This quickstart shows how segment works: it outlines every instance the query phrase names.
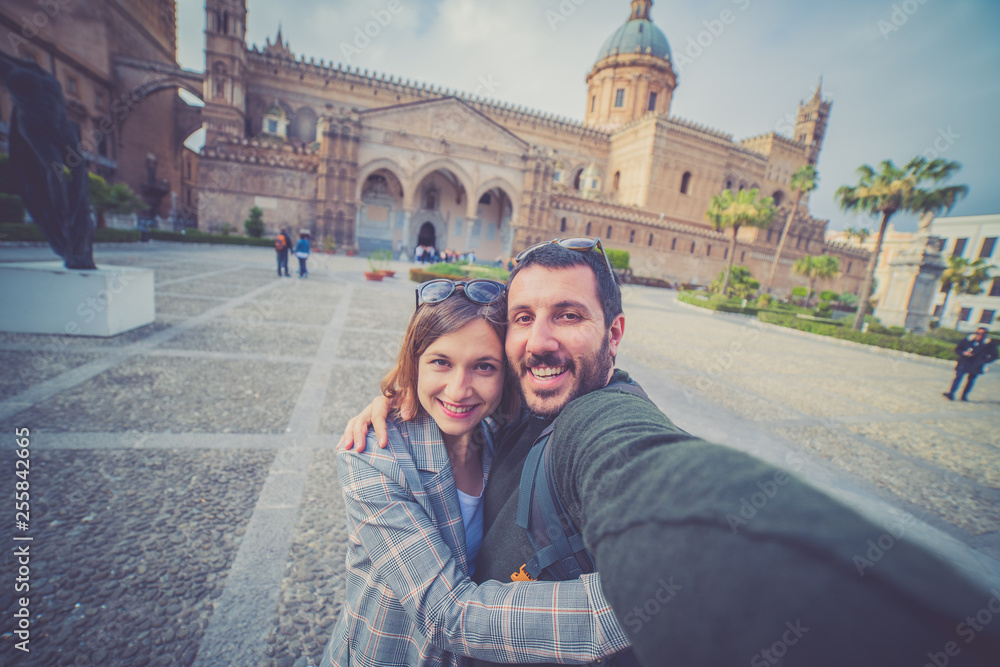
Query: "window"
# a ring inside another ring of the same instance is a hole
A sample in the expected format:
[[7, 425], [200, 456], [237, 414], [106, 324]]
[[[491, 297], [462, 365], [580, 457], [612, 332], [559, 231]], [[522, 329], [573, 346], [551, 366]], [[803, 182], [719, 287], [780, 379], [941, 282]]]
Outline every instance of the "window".
[[742, 251], [741, 254], [740, 261], [741, 263], [745, 261], [745, 257], [746, 251]]
[[988, 325], [992, 324], [995, 316], [996, 310], [983, 310], [979, 322], [981, 324]]
[[592, 227], [590, 222], [588, 222], [586, 226], [586, 231], [585, 235], [587, 236], [591, 236], [591, 233]]
[[612, 238], [612, 226], [609, 225], [607, 228], [606, 239], [609, 240]]
[[624, 97], [625, 89], [617, 89], [616, 93], [615, 104], [615, 108], [620, 108], [624, 106]]
[[949, 287], [946, 283], [942, 282], [941, 287], [939, 291], [941, 293], [945, 293], [947, 292]]
[[1000, 277], [993, 279], [989, 293], [989, 296], [1000, 296]]
[[692, 175], [691, 172], [685, 172], [682, 177], [680, 189], [681, 194], [688, 194]]
[[727, 180], [726, 184], [726, 188], [727, 190], [731, 190], [733, 186], [731, 180]]
[[635, 230], [631, 230], [630, 235], [629, 243], [634, 243], [635, 239]]
[[961, 307], [958, 320], [962, 322], [966, 322], [969, 320], [971, 313], [971, 308], [962, 308]]
[[724, 260], [728, 259], [728, 254], [729, 250], [730, 249], [726, 248], [724, 250], [724, 256], [723, 258]]
[[766, 242], [769, 243], [772, 241], [772, 236], [773, 230], [769, 229], [767, 231], [767, 235]]
[[708, 256], [712, 255], [711, 254], [712, 247], [711, 244], [709, 244], [707, 245], [706, 254]]
[[77, 95], [78, 91], [78, 87], [76, 79], [72, 77], [68, 77], [67, 82], [67, 92], [73, 95]]
[[104, 95], [98, 91], [95, 96], [95, 104], [96, 108], [100, 109], [104, 109]]
[[565, 232], [566, 230], [567, 222], [565, 217], [564, 216], [561, 220], [560, 227], [560, 232]]
[[846, 273], [850, 274], [853, 265], [853, 261], [849, 261]]
[[933, 311], [933, 317], [940, 317], [942, 313], [943, 308], [943, 304], [939, 304], [941, 305], [936, 305]]
[[493, 201], [489, 192], [483, 194], [478, 203], [485, 205], [490, 205]]
[[676, 250], [677, 239], [673, 237], [671, 245], [671, 251]]
[[613, 178], [613, 190], [616, 191], [619, 189], [621, 172], [620, 171], [616, 171]]
[[649, 101], [647, 111], [654, 111], [655, 109], [658, 95], [656, 92], [652, 92], [649, 97]]
[[696, 244], [695, 242], [692, 242], [690, 246], [690, 248], [689, 253], [692, 254], [695, 252]]
[[979, 258], [991, 258], [996, 244], [996, 237], [991, 237], [983, 240], [982, 246], [979, 253]]
[[276, 119], [267, 119], [267, 132], [275, 135], [278, 131], [278, 127]]
[[596, 95], [592, 96], [591, 112], [595, 111], [596, 107]]
[[963, 253], [968, 240], [967, 238], [960, 238], [956, 239], [954, 248], [952, 252], [952, 257], [961, 257]]
[[773, 193], [772, 197], [775, 208], [780, 207], [784, 199], [784, 193], [781, 191], [777, 191]]
[[649, 237], [647, 245], [650, 247], [653, 245], [653, 241], [654, 239], [653, 234], [650, 234]]

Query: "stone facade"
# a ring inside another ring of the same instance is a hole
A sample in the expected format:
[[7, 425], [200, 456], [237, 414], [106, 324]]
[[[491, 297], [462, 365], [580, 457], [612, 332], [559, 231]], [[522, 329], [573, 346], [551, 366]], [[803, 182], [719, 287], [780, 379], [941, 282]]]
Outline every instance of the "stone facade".
[[[172, 203], [168, 193], [180, 191], [183, 140], [202, 125], [198, 111], [191, 112], [175, 93], [179, 85], [199, 91], [191, 82], [200, 80], [200, 75], [181, 74], [176, 62], [176, 8], [174, 0], [54, 0], [45, 3], [32, 0], [4, 0], [0, 5], [0, 27], [6, 36], [0, 43], [0, 49], [9, 55], [32, 61], [57, 78], [63, 89], [71, 122], [77, 126], [81, 139], [82, 154], [67, 157], [86, 161], [90, 169], [114, 182], [125, 182], [151, 205], [147, 215], [166, 215]], [[0, 151], [6, 152], [6, 135], [11, 106], [7, 91], [0, 87]]]
[[[735, 258], [761, 279], [768, 274], [792, 200], [788, 181], [797, 168], [818, 159], [831, 107], [818, 88], [812, 99], [799, 104], [792, 138], [770, 133], [744, 140], [668, 115], [677, 83], [666, 39], [650, 20], [651, 1], [633, 0], [628, 21], [608, 40], [587, 78], [587, 105], [583, 123], [424, 84], [295, 55], [280, 34], [261, 49], [245, 47], [246, 4], [208, 0], [204, 95], [207, 136], [198, 171], [199, 226], [237, 225], [254, 201], [262, 200], [269, 233], [286, 224], [366, 251], [429, 244], [462, 252], [474, 250], [481, 261], [508, 257], [530, 244], [560, 235], [599, 235], [607, 246], [630, 251], [635, 274], [688, 283], [707, 284], [726, 266], [729, 236], [714, 231], [704, 217], [710, 198], [724, 189], [757, 188], [776, 199], [781, 209], [772, 230], [743, 230]], [[805, 281], [791, 273], [793, 261], [806, 254], [833, 254], [840, 259], [843, 275], [826, 287], [857, 292], [869, 256], [865, 250], [823, 241], [827, 222], [810, 217], [806, 197], [792, 226], [774, 286], [779, 294]]]

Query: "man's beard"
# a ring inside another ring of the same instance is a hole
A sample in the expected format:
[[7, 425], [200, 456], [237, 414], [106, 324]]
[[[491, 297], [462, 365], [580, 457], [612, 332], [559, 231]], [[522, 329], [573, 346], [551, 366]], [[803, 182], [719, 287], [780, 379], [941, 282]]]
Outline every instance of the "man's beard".
[[[546, 418], [555, 418], [570, 401], [580, 396], [603, 387], [607, 384], [613, 361], [610, 352], [610, 332], [606, 332], [600, 347], [593, 355], [579, 359], [568, 358], [564, 359], [555, 353], [540, 356], [529, 353], [518, 367], [519, 386], [529, 408], [533, 414]], [[540, 366], [559, 367], [566, 365], [566, 373], [572, 375], [574, 381], [564, 399], [556, 405], [546, 405], [546, 400], [555, 398], [565, 391], [563, 387], [545, 390], [531, 389], [526, 391], [524, 379], [531, 373], [530, 368]]]

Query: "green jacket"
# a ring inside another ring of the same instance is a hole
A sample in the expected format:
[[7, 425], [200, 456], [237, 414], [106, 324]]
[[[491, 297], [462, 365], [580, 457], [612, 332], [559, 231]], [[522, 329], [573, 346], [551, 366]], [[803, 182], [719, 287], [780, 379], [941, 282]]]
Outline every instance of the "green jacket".
[[[660, 410], [640, 397], [610, 388], [576, 398], [559, 414], [550, 443], [553, 475], [560, 498], [582, 528], [585, 541], [596, 560], [604, 590], [643, 665], [774, 665], [784, 657], [788, 665], [882, 665], [934, 663], [931, 655], [958, 664], [988, 665], [1000, 652], [1000, 590], [984, 591], [968, 582], [946, 563], [908, 540], [906, 524], [879, 526], [797, 478], [747, 454], [695, 438], [676, 427]], [[515, 525], [519, 480], [525, 456], [544, 422], [537, 419], [504, 435], [486, 488], [483, 541], [476, 567], [476, 579], [508, 580], [534, 552], [525, 533]], [[997, 620], [989, 624], [974, 620], [983, 609]], [[617, 370], [612, 383], [629, 377]]]

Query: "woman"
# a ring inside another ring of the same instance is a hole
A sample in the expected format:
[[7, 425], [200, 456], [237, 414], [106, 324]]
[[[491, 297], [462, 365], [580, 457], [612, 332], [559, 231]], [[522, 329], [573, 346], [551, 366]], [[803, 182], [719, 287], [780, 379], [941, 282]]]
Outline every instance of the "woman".
[[311, 251], [310, 240], [309, 242], [310, 234], [303, 229], [300, 233], [300, 238], [295, 247], [295, 254], [299, 262], [299, 277], [304, 278], [308, 276], [307, 265], [307, 260]]
[[389, 421], [389, 452], [372, 445], [362, 454], [344, 451], [338, 453], [338, 469], [346, 506], [350, 538], [345, 604], [323, 657], [322, 665], [463, 665], [465, 655], [493, 662], [591, 662], [628, 648], [628, 642], [602, 593], [596, 573], [568, 582], [473, 583], [469, 578], [482, 535], [482, 493], [489, 474], [496, 412], [509, 415], [518, 405], [517, 389], [506, 370], [503, 283], [484, 280], [461, 282], [434, 280], [417, 288], [417, 307], [406, 332], [396, 366], [382, 382], [383, 393], [407, 413], [417, 415], [408, 421], [399, 420], [398, 411]]

